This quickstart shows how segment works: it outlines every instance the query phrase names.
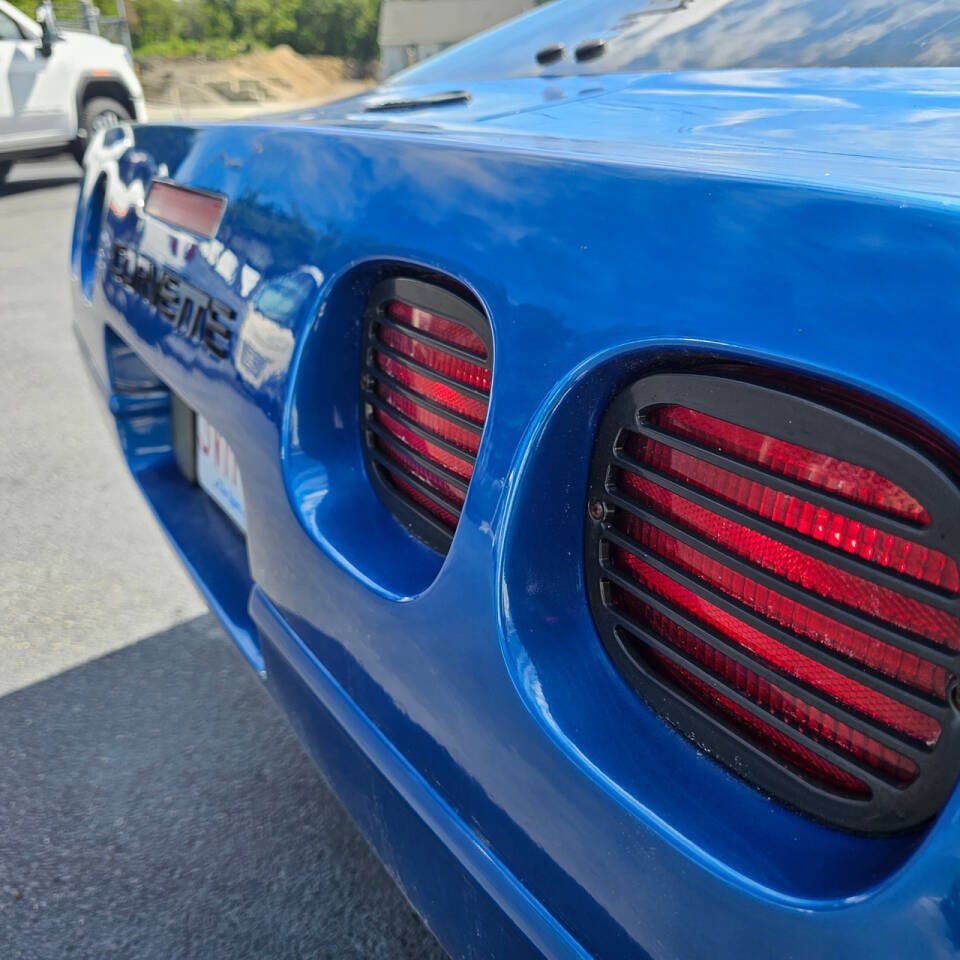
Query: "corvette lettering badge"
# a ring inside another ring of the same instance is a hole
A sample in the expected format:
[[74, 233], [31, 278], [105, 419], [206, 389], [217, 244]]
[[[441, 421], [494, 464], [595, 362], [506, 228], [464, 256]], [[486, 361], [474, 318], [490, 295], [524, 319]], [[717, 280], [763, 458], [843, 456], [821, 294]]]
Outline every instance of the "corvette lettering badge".
[[149, 258], [129, 247], [115, 242], [111, 252], [109, 271], [113, 278], [157, 310], [159, 315], [187, 338], [199, 341], [210, 354], [219, 359], [225, 358], [229, 353], [236, 311], [188, 283], [167, 268], [159, 266]]

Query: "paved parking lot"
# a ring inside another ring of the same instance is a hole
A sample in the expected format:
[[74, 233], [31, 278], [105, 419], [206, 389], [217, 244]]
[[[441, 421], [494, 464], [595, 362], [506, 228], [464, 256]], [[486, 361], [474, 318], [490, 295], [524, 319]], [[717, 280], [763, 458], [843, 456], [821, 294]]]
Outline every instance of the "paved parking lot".
[[66, 278], [68, 238], [77, 188], [77, 167], [60, 161], [17, 166], [6, 189], [0, 189], [0, 737], [0, 955], [4, 958], [308, 958], [442, 958], [442, 953], [384, 871], [183, 574], [123, 469], [85, 378], [71, 332]]

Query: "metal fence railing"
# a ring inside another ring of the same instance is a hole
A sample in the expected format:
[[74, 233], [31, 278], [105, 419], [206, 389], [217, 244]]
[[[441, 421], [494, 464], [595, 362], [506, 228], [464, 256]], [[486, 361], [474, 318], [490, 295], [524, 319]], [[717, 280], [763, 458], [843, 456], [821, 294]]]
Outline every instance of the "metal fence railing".
[[56, 2], [52, 4], [59, 29], [87, 32], [103, 36], [107, 39], [123, 45], [132, 50], [132, 45], [123, 0], [117, 0], [117, 16], [102, 16], [98, 8], [91, 2], [68, 2]]

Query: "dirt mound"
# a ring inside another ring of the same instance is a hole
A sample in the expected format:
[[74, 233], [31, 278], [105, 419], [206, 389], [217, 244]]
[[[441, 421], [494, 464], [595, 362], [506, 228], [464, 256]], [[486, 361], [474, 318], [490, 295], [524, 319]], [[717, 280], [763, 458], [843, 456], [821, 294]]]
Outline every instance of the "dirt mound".
[[305, 57], [298, 54], [289, 46], [283, 45], [267, 51], [255, 52], [232, 62], [231, 67], [239, 73], [250, 73], [283, 88], [299, 99], [312, 96], [319, 86], [331, 86], [341, 83], [350, 76], [347, 66], [342, 59], [334, 57]]
[[141, 78], [147, 100], [180, 105], [298, 101], [322, 98], [331, 88], [341, 85], [355, 74], [353, 67], [338, 57], [303, 57], [288, 46], [283, 45], [270, 50], [258, 51], [225, 61], [207, 61], [195, 58], [172, 59], [148, 58], [140, 61]]

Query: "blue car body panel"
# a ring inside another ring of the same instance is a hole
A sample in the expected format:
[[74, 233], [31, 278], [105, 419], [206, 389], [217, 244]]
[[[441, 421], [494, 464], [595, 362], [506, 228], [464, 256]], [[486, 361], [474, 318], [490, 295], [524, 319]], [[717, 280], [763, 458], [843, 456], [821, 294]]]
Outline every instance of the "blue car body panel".
[[[416, 907], [454, 956], [643, 957], [953, 957], [960, 948], [960, 797], [955, 795], [928, 830], [874, 839], [834, 831], [767, 799], [691, 747], [636, 699], [607, 658], [591, 621], [583, 581], [583, 516], [592, 440], [606, 401], [645, 371], [734, 359], [844, 385], [893, 404], [960, 445], [958, 358], [960, 139], [953, 70], [825, 70], [517, 79], [473, 84], [469, 103], [394, 114], [362, 111], [362, 102], [233, 126], [145, 126], [109, 133], [88, 163], [74, 239], [75, 317], [81, 347], [115, 420], [129, 466], [189, 570]], [[382, 266], [426, 268], [450, 276], [475, 294], [491, 320], [496, 357], [489, 415], [464, 511], [449, 554], [442, 559], [402, 531], [369, 487], [360, 457], [358, 329], [369, 281]], [[238, 312], [238, 334], [225, 360], [204, 353], [112, 275], [108, 260], [115, 242], [135, 248]], [[169, 390], [212, 422], [236, 451], [248, 508], [246, 541], [172, 462]], [[143, 197], [156, 175], [227, 196], [228, 207], [215, 239], [205, 241], [143, 214]], [[128, 349], [156, 379], [131, 390], [121, 374]], [[293, 279], [300, 293], [277, 306], [269, 295]]]

